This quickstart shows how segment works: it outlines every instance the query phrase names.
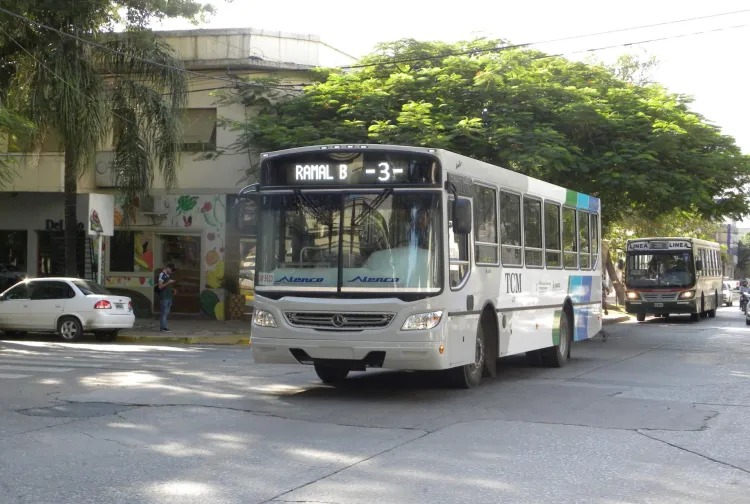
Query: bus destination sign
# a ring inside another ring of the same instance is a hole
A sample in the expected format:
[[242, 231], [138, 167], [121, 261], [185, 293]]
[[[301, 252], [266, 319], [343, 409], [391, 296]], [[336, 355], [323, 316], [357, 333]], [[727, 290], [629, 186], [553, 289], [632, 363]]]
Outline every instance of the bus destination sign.
[[627, 251], [644, 251], [667, 250], [691, 250], [691, 242], [684, 240], [645, 240], [643, 241], [638, 241], [628, 242], [627, 247]]
[[261, 169], [263, 186], [336, 186], [367, 185], [424, 185], [433, 186], [439, 184], [439, 162], [431, 156], [418, 153], [384, 152], [313, 152], [273, 158], [264, 161]]

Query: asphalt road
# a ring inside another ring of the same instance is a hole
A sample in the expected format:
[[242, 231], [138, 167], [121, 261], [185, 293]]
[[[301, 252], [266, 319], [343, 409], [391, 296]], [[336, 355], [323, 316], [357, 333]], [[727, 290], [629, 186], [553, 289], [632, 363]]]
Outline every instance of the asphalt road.
[[120, 344], [62, 344], [51, 339], [0, 341], [0, 504], [171, 503], [319, 503], [354, 504], [387, 503], [633, 503], [750, 502], [750, 331], [736, 306], [720, 309], [717, 317], [692, 323], [686, 318], [658, 319], [607, 326], [609, 337], [574, 344], [572, 361], [563, 369], [531, 368], [519, 357], [502, 360], [498, 377], [471, 391], [449, 389], [436, 373], [358, 372], [340, 389], [322, 386], [309, 367], [255, 365], [248, 347], [147, 346]]

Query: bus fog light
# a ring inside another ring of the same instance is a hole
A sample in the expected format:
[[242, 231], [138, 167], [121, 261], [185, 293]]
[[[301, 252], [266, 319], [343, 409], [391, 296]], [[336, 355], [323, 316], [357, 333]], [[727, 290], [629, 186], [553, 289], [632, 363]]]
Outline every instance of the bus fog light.
[[272, 314], [266, 310], [256, 309], [253, 316], [253, 324], [262, 327], [278, 327]]
[[631, 300], [635, 300], [639, 299], [639, 295], [638, 292], [630, 291], [629, 290], [626, 294], [627, 299]]
[[695, 291], [684, 291], [686, 292], [682, 292], [679, 296], [679, 299], [693, 299], [695, 295]]
[[431, 329], [438, 325], [442, 317], [442, 311], [434, 311], [432, 312], [423, 313], [412, 315], [406, 319], [402, 327], [402, 330], [422, 330]]

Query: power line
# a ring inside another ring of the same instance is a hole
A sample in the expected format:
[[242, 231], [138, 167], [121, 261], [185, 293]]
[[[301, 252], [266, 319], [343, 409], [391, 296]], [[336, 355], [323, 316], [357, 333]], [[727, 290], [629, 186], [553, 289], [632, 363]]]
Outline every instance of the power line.
[[[506, 50], [522, 48], [538, 45], [567, 41], [598, 36], [669, 25], [684, 23], [694, 21], [750, 12], [750, 8], [736, 11], [696, 17], [625, 28], [617, 29], [589, 34], [569, 36], [565, 37], [534, 42], [530, 42], [490, 48], [448, 52], [436, 56], [428, 57], [411, 58], [389, 61], [388, 64], [406, 63], [440, 59], [447, 57], [494, 52], [501, 52]], [[379, 63], [340, 66], [341, 69], [353, 69], [370, 67], [385, 64]], [[623, 47], [650, 42], [648, 41], [633, 43], [624, 43], [608, 47], [606, 48]], [[654, 39], [654, 41], [667, 40], [671, 38], [679, 38], [686, 35], [678, 35], [659, 39]], [[601, 49], [589, 49], [581, 52], [585, 52], [596, 51]], [[689, 35], [699, 34], [704, 32], [698, 32]], [[726, 29], [736, 28], [742, 26], [731, 27]]]

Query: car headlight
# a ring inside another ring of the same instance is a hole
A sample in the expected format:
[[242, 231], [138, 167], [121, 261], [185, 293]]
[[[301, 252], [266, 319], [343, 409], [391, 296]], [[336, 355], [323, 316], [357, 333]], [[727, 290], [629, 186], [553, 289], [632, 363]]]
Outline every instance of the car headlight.
[[635, 300], [639, 299], [639, 293], [634, 291], [628, 291], [626, 294], [627, 299], [631, 300]]
[[275, 320], [271, 312], [265, 310], [259, 309], [255, 309], [253, 317], [253, 324], [257, 326], [264, 327], [277, 327]]
[[431, 329], [437, 326], [441, 320], [443, 311], [433, 311], [424, 313], [416, 314], [409, 316], [402, 326], [401, 330], [422, 330]]
[[685, 291], [681, 293], [680, 292], [679, 299], [693, 299], [695, 295], [695, 291], [691, 291]]

